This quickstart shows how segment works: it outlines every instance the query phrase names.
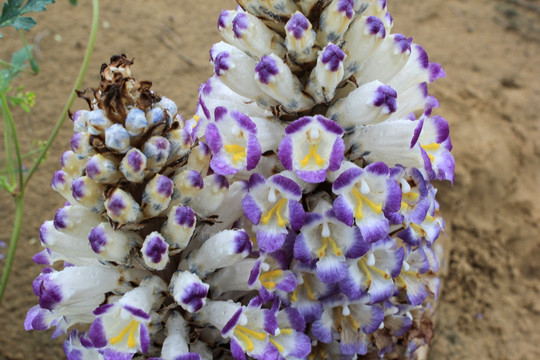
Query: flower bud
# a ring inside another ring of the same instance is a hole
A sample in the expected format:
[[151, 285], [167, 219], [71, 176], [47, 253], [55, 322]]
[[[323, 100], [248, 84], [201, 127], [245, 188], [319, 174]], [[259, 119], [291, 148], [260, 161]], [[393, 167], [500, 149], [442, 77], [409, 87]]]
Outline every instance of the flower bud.
[[145, 217], [153, 217], [158, 215], [164, 211], [169, 206], [173, 189], [173, 181], [166, 176], [157, 174], [146, 184], [143, 194], [142, 201], [142, 211]]
[[134, 200], [131, 194], [119, 188], [117, 188], [110, 193], [104, 204], [108, 216], [111, 220], [119, 223], [120, 224], [126, 224], [138, 221], [142, 216], [139, 204]]
[[95, 150], [90, 143], [90, 134], [87, 132], [78, 132], [73, 135], [70, 142], [71, 149], [80, 159], [84, 159], [90, 156], [95, 153]]
[[396, 111], [397, 107], [397, 92], [389, 86], [385, 85], [378, 81], [373, 81], [359, 87], [353, 91], [345, 98], [339, 100], [327, 110], [327, 116], [337, 122], [346, 129], [360, 125], [364, 125], [376, 123], [383, 121], [392, 113]]
[[289, 67], [285, 64], [281, 58], [274, 54], [270, 54], [262, 57], [260, 62], [255, 66], [255, 78], [263, 91], [270, 96], [281, 103], [284, 107], [284, 109], [292, 112], [305, 110], [313, 105], [313, 100], [309, 98], [302, 92], [302, 88], [300, 82], [292, 73]]
[[171, 249], [176, 249], [183, 250], [188, 244], [194, 232], [196, 224], [196, 216], [192, 209], [188, 207], [174, 206], [169, 212], [168, 218], [167, 222], [163, 225], [162, 232]]
[[148, 125], [144, 111], [137, 108], [132, 108], [128, 113], [125, 122], [125, 127], [128, 133], [132, 136], [137, 136], [143, 133], [147, 129]]
[[127, 152], [130, 146], [130, 135], [126, 129], [120, 124], [114, 124], [105, 130], [105, 143], [108, 148], [114, 150], [118, 152], [123, 153]]
[[90, 210], [97, 213], [103, 211], [104, 195], [105, 187], [97, 183], [87, 176], [83, 176], [74, 180], [72, 184], [72, 194], [74, 199], [80, 204], [84, 206]]
[[127, 180], [134, 183], [139, 183], [143, 181], [145, 176], [145, 172], [147, 163], [147, 159], [146, 155], [142, 153], [139, 149], [133, 148], [124, 156], [121, 162], [120, 166], [120, 170]]
[[96, 109], [88, 112], [87, 116], [88, 126], [88, 133], [92, 135], [97, 135], [101, 134], [108, 128], [113, 124], [107, 117], [104, 111], [100, 109]]
[[197, 275], [188, 271], [178, 271], [173, 276], [171, 280], [169, 290], [178, 304], [185, 310], [191, 313], [197, 312], [204, 306], [210, 285], [204, 283]]
[[113, 261], [121, 264], [125, 264], [128, 256], [129, 256], [132, 246], [142, 240], [138, 234], [124, 231], [116, 231], [107, 223], [103, 222], [92, 229], [88, 236], [88, 240], [93, 251], [109, 261]]
[[316, 33], [313, 29], [311, 24], [304, 14], [299, 12], [295, 12], [285, 26], [286, 34], [286, 39], [285, 39], [287, 48], [295, 61], [301, 63], [305, 63], [313, 61], [316, 59], [316, 54], [313, 50], [316, 38]]
[[159, 172], [165, 164], [167, 160], [170, 153], [170, 145], [167, 139], [163, 137], [159, 136], [154, 136], [145, 142], [142, 150], [144, 154], [147, 158], [147, 163], [146, 167], [149, 171], [154, 172]]
[[311, 73], [308, 84], [308, 91], [317, 103], [327, 103], [331, 101], [335, 94], [335, 89], [341, 81], [344, 74], [343, 61], [345, 57], [345, 53], [336, 45], [330, 43], [320, 52], [316, 66]]
[[86, 175], [93, 180], [100, 183], [105, 183], [109, 184], [114, 183], [121, 178], [121, 174], [118, 170], [115, 162], [101, 154], [96, 154], [91, 157], [86, 164]]
[[82, 132], [87, 130], [88, 119], [88, 115], [89, 111], [87, 110], [77, 110], [73, 115], [71, 121], [72, 119], [73, 125], [73, 131], [76, 132]]
[[57, 210], [54, 220], [54, 225], [56, 229], [68, 235], [85, 238], [91, 229], [103, 221], [102, 216], [93, 212], [92, 212], [85, 207], [76, 205], [67, 205]]
[[69, 150], [64, 153], [61, 158], [61, 162], [62, 170], [71, 177], [75, 178], [81, 176], [85, 167], [86, 161], [78, 157], [73, 151]]
[[181, 263], [180, 267], [187, 269], [203, 277], [217, 269], [233, 265], [243, 259], [250, 253], [252, 246], [249, 236], [244, 230], [225, 230], [211, 237], [203, 243], [199, 249], [195, 250]]
[[169, 258], [168, 245], [162, 235], [158, 232], [154, 231], [145, 238], [143, 245], [141, 249], [142, 256], [145, 263], [148, 267], [154, 270], [163, 270], [169, 262]]

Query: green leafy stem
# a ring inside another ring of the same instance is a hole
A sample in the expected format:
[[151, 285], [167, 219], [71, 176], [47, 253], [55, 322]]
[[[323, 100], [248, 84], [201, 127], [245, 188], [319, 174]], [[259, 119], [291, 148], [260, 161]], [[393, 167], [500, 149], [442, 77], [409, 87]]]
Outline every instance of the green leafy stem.
[[[11, 270], [23, 222], [25, 189], [33, 175], [45, 158], [47, 153], [61, 128], [76, 97], [76, 90], [80, 89], [93, 51], [97, 33], [99, 17], [99, 0], [93, 0], [93, 10], [92, 25], [85, 55], [72, 91], [61, 113], [51, 134], [45, 143], [39, 146], [40, 151], [29, 171], [25, 173], [22, 160], [26, 156], [21, 154], [14, 120], [9, 107], [10, 102], [15, 105], [19, 105], [26, 111], [33, 100], [32, 93], [21, 93], [18, 88], [18, 94], [14, 97], [8, 97], [6, 92], [10, 90], [10, 82], [23, 70], [25, 61], [29, 61], [33, 72], [37, 74], [39, 70], [30, 53], [31, 47], [27, 45], [23, 35], [21, 35], [24, 47], [13, 55], [11, 64], [2, 62], [7, 68], [2, 71], [0, 78], [0, 103], [4, 125], [4, 139], [6, 162], [4, 171], [7, 177], [0, 176], [0, 186], [12, 194], [15, 204], [15, 218], [9, 247], [0, 282], [0, 304], [2, 301]], [[21, 31], [30, 29], [36, 22], [31, 18], [21, 16], [29, 12], [44, 11], [46, 5], [54, 2], [54, 0], [28, 0], [25, 4], [23, 0], [9, 0], [3, 4], [0, 19], [0, 28], [10, 25]]]

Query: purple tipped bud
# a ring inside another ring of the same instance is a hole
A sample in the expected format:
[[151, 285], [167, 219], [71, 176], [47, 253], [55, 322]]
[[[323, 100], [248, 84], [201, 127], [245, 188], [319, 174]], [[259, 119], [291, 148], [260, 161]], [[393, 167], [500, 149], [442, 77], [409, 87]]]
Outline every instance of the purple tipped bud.
[[233, 265], [245, 258], [251, 252], [252, 244], [247, 233], [242, 230], [226, 230], [218, 233], [206, 240], [200, 248], [192, 253], [180, 266], [190, 270], [201, 276], [205, 276], [217, 269]]
[[97, 183], [88, 177], [84, 176], [74, 180], [72, 184], [72, 194], [74, 199], [80, 204], [84, 206], [90, 210], [98, 213], [103, 210], [104, 195], [105, 187]]
[[195, 229], [196, 217], [192, 209], [188, 207], [178, 206], [174, 206], [169, 213], [167, 222], [163, 225], [163, 234], [172, 249], [184, 249], [188, 244]]
[[133, 198], [131, 194], [119, 188], [116, 188], [105, 201], [105, 208], [110, 219], [121, 224], [133, 223], [139, 220], [142, 216], [139, 205]]
[[184, 310], [193, 313], [197, 312], [204, 306], [210, 285], [204, 283], [197, 275], [187, 271], [178, 271], [172, 277], [169, 289], [175, 300]]
[[147, 160], [146, 156], [139, 150], [135, 148], [133, 148], [125, 155], [121, 162], [120, 166], [120, 170], [129, 182], [141, 183], [144, 179]]
[[100, 154], [98, 154], [91, 157], [86, 164], [86, 175], [93, 180], [97, 182], [104, 183], [113, 183], [117, 181], [121, 176], [117, 169], [116, 163], [113, 161]]
[[123, 231], [116, 231], [107, 223], [103, 222], [91, 230], [88, 236], [89, 243], [93, 251], [101, 256], [106, 260], [113, 261], [118, 263], [125, 264], [131, 249], [131, 244], [135, 244], [139, 241], [141, 241], [140, 236], [134, 233]]
[[71, 139], [70, 143], [71, 149], [78, 157], [82, 159], [87, 157], [92, 154], [95, 153], [95, 149], [90, 145], [90, 134], [87, 132], [80, 132], [74, 134]]
[[147, 169], [153, 172], [159, 172], [167, 161], [170, 151], [170, 145], [167, 139], [163, 137], [159, 136], [153, 136], [144, 144], [143, 148], [143, 152], [147, 159]]
[[173, 191], [173, 181], [166, 176], [158, 174], [156, 174], [147, 184], [143, 193], [142, 204], [143, 213], [147, 217], [151, 217], [159, 215], [162, 212], [168, 207], [171, 200], [171, 196]]
[[79, 110], [74, 113], [72, 118], [73, 124], [73, 131], [76, 132], [82, 132], [87, 130], [88, 119], [88, 115], [89, 111], [87, 110]]
[[150, 234], [145, 238], [141, 251], [143, 259], [146, 265], [152, 269], [157, 270], [163, 270], [166, 266], [169, 261], [168, 249], [168, 245], [163, 237], [160, 233], [155, 231]]

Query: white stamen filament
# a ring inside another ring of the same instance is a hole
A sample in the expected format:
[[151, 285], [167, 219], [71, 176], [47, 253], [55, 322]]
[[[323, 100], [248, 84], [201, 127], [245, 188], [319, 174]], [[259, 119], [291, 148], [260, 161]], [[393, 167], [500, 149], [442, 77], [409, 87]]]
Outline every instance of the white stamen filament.
[[325, 221], [323, 224], [322, 233], [320, 234], [324, 237], [329, 237], [331, 233], [327, 222]]
[[270, 265], [266, 263], [262, 262], [261, 266], [261, 270], [265, 272], [266, 272], [270, 269]]
[[268, 195], [268, 201], [272, 203], [275, 203], [277, 199], [276, 192], [275, 188], [270, 188]]
[[384, 322], [381, 322], [381, 323], [378, 328], [380, 330], [384, 329]]
[[370, 188], [368, 184], [367, 183], [363, 177], [360, 182], [361, 186], [360, 190], [363, 195], [368, 194], [370, 192]]
[[320, 132], [317, 128], [313, 127], [312, 127], [309, 132], [309, 138], [310, 140], [315, 141], [319, 140], [320, 136]]
[[373, 252], [369, 252], [367, 256], [366, 263], [369, 266], [374, 266], [375, 264], [375, 258]]
[[412, 314], [408, 311], [405, 313], [406, 317], [407, 317], [411, 320], [413, 320], [413, 318]]
[[403, 263], [403, 268], [406, 272], [407, 271], [410, 269], [410, 265], [404, 260]]
[[345, 304], [342, 308], [342, 315], [345, 316], [349, 316], [350, 314], [350, 310], [348, 306], [346, 305]]
[[410, 185], [408, 183], [405, 179], [402, 178], [399, 180], [402, 188], [402, 192], [405, 193], [409, 193], [411, 189]]

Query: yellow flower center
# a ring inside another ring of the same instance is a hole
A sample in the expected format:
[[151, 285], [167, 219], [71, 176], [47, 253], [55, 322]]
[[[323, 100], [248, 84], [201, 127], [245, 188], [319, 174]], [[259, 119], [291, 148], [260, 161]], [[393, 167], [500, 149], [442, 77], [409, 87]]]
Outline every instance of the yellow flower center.
[[224, 145], [225, 151], [230, 154], [232, 155], [233, 161], [234, 162], [242, 161], [246, 159], [246, 148], [240, 145], [236, 144], [231, 144], [227, 145]]
[[260, 222], [265, 225], [269, 223], [270, 220], [273, 216], [275, 214], [277, 218], [278, 224], [278, 226], [283, 227], [287, 224], [287, 220], [284, 219], [281, 213], [283, 209], [287, 203], [287, 199], [283, 198], [282, 198], [263, 216], [261, 218]]
[[135, 337], [135, 333], [139, 326], [139, 322], [135, 320], [131, 320], [131, 322], [125, 327], [122, 330], [117, 336], [110, 339], [109, 342], [113, 345], [117, 344], [118, 343], [123, 340], [126, 335], [127, 333], [128, 335], [128, 339], [127, 343], [130, 348], [134, 348], [135, 347], [137, 342]]
[[321, 258], [325, 255], [328, 245], [330, 245], [332, 249], [333, 252], [338, 256], [342, 256], [342, 251], [340, 247], [336, 244], [335, 240], [330, 237], [323, 237], [322, 240], [322, 245], [318, 250], [318, 257]]
[[253, 343], [252, 338], [262, 341], [266, 339], [267, 334], [263, 332], [258, 332], [242, 326], [237, 325], [234, 330], [234, 334], [243, 342], [246, 348], [247, 352], [253, 351], [254, 347]]
[[376, 214], [378, 215], [382, 213], [382, 204], [377, 204], [372, 201], [364, 195], [359, 192], [356, 188], [352, 188], [352, 194], [357, 204], [354, 215], [356, 219], [361, 220], [363, 217], [363, 213], [362, 208], [364, 203]]
[[314, 144], [310, 144], [310, 148], [308, 154], [300, 161], [300, 165], [304, 168], [308, 165], [311, 159], [314, 159], [315, 162], [318, 167], [322, 167], [325, 163], [325, 160], [319, 155], [317, 151], [318, 149], [318, 143]]
[[441, 144], [435, 143], [430, 143], [432, 144], [422, 145], [421, 146], [426, 152], [431, 162], [433, 163], [434, 159], [434, 156], [428, 153], [433, 151], [433, 152], [437, 151], [440, 147]]
[[283, 271], [278, 269], [278, 270], [271, 271], [264, 273], [259, 276], [259, 279], [261, 283], [265, 288], [269, 290], [273, 289], [276, 285], [276, 282], [272, 280], [277, 279], [282, 276]]

